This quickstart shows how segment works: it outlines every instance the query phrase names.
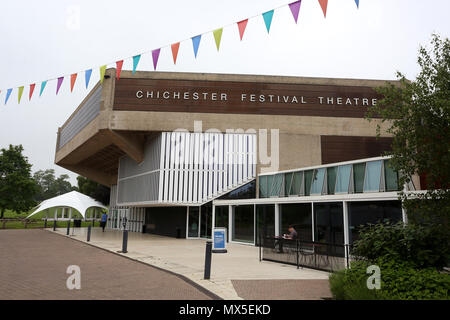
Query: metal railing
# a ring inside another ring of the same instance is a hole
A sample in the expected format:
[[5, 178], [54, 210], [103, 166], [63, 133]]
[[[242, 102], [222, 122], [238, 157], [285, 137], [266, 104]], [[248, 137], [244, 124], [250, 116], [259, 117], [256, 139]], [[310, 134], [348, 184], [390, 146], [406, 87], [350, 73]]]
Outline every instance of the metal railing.
[[322, 242], [295, 240], [273, 237], [265, 237], [260, 239], [259, 243], [260, 255], [260, 260], [264, 260], [294, 265], [298, 268], [302, 267], [328, 271], [335, 271], [345, 269], [349, 264], [349, 245], [339, 244], [333, 244]]

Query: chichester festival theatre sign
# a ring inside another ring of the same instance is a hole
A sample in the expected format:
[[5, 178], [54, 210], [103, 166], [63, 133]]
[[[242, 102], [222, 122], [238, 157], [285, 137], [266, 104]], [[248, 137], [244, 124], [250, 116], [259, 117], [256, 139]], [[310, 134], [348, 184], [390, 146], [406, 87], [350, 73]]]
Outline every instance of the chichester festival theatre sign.
[[166, 100], [187, 101], [207, 101], [211, 102], [218, 101], [225, 102], [231, 100], [231, 99], [235, 101], [238, 99], [243, 103], [258, 103], [262, 104], [267, 103], [294, 104], [310, 104], [331, 105], [354, 106], [375, 106], [377, 103], [377, 98], [355, 97], [316, 96], [312, 97], [308, 97], [296, 95], [259, 94], [249, 93], [236, 93], [210, 92], [172, 91], [168, 90], [164, 91], [159, 91], [136, 90], [136, 99], [147, 99], [157, 101]]

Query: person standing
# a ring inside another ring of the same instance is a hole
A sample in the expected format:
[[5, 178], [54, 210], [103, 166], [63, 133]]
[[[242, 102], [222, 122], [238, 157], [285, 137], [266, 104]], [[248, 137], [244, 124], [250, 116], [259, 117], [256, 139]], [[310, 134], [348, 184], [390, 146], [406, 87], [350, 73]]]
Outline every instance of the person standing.
[[105, 211], [102, 215], [101, 220], [101, 224], [100, 222], [102, 229], [103, 233], [105, 230], [106, 225], [107, 221], [107, 218], [108, 216], [106, 212]]

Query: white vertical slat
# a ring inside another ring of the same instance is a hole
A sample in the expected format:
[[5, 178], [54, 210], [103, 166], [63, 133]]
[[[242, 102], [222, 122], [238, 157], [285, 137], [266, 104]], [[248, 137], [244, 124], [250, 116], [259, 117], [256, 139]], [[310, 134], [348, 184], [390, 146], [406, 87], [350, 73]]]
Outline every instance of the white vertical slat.
[[228, 150], [229, 146], [228, 139], [229, 135], [225, 133], [224, 138], [224, 161], [223, 168], [224, 172], [223, 177], [223, 189], [225, 192], [228, 188], [228, 172], [229, 174], [228, 165], [228, 159], [229, 155]]
[[189, 183], [187, 200], [190, 204], [192, 202], [194, 185], [193, 177], [194, 163], [194, 157], [195, 137], [195, 133], [191, 133], [190, 135], [189, 148]]
[[187, 199], [188, 193], [188, 185], [191, 183], [189, 179], [189, 163], [191, 151], [190, 146], [191, 134], [189, 133], [185, 133], [184, 155], [184, 160], [183, 181], [184, 179], [183, 187], [183, 191], [182, 202], [188, 202], [188, 197]]
[[199, 165], [198, 192], [198, 198], [195, 202], [200, 202], [203, 197], [204, 177], [204, 136], [203, 134], [199, 134]]
[[239, 147], [238, 138], [238, 134], [233, 134], [233, 166], [234, 170], [233, 177], [233, 181], [232, 185], [233, 187], [237, 185], [238, 179], [238, 153]]
[[160, 152], [160, 161], [159, 170], [160, 168], [159, 174], [160, 172], [159, 179], [158, 202], [162, 202], [163, 200], [163, 195], [164, 185], [163, 187], [164, 181], [164, 173], [165, 173], [164, 169], [164, 165], [165, 145], [165, 135], [164, 131], [161, 135]]
[[249, 169], [248, 164], [248, 150], [249, 146], [248, 139], [249, 139], [248, 135], [243, 135], [243, 143], [244, 141], [243, 148], [243, 180], [246, 181], [248, 180], [248, 173]]
[[219, 143], [218, 150], [219, 148], [218, 161], [218, 191], [219, 189], [221, 193], [223, 189], [223, 169], [224, 161], [223, 157], [224, 153], [224, 135], [222, 134], [219, 135]]
[[164, 156], [165, 154], [164, 179], [164, 191], [163, 196], [164, 202], [168, 202], [169, 200], [169, 189], [170, 169], [169, 171], [170, 165], [170, 152], [171, 154], [170, 145], [170, 133], [163, 133], [165, 136], [165, 151]]
[[205, 200], [209, 198], [213, 195], [213, 173], [214, 167], [213, 165], [214, 161], [213, 157], [214, 147], [214, 134], [210, 132], [208, 139], [208, 177], [207, 181], [208, 185], [208, 191], [206, 197], [203, 199]]
[[174, 141], [176, 137], [175, 133], [170, 133], [170, 149], [169, 170], [169, 175], [170, 173], [169, 182], [169, 194], [168, 198], [169, 202], [173, 202], [174, 201], [173, 196], [174, 174], [174, 162], [175, 157], [176, 149]]
[[196, 203], [198, 198], [198, 179], [199, 161], [200, 153], [199, 142], [200, 138], [198, 133], [194, 133], [195, 137], [194, 150], [194, 164], [195, 162], [193, 173], [193, 182], [194, 188], [193, 186], [192, 202]]
[[175, 149], [174, 158], [174, 171], [173, 190], [173, 202], [178, 202], [179, 176], [180, 155], [180, 133], [176, 131], [175, 135], [175, 139], [173, 140]]
[[253, 153], [252, 170], [252, 177], [256, 177], [256, 173], [257, 157], [257, 149], [258, 151], [257, 144], [257, 138], [255, 133], [253, 136], [252, 134], [253, 143], [253, 147], [252, 151]]
[[183, 201], [184, 179], [184, 163], [185, 137], [185, 133], [183, 132], [184, 133], [180, 133], [180, 138], [178, 143], [180, 144], [179, 153], [180, 154], [179, 161], [179, 180], [177, 184], [178, 184], [178, 197], [177, 199], [179, 203]]

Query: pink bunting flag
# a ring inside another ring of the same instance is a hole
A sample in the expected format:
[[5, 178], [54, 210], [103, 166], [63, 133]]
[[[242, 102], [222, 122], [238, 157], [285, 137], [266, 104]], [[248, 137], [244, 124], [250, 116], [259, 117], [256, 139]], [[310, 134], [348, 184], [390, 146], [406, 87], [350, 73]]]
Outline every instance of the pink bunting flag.
[[290, 8], [296, 24], [298, 20], [298, 17], [301, 4], [301, 0], [288, 4]]
[[248, 21], [248, 19], [244, 19], [246, 20], [243, 20], [237, 23], [239, 31], [240, 37], [241, 42], [243, 38], [243, 37]]
[[160, 52], [160, 48], [158, 49], [152, 50], [152, 54], [154, 70], [156, 70], [157, 65], [159, 57]]
[[121, 71], [122, 69], [123, 64], [123, 60], [121, 60], [116, 62], [116, 79], [119, 80]]
[[59, 77], [57, 80], [57, 84], [56, 95], [57, 95], [63, 82], [64, 78], [65, 77]]

